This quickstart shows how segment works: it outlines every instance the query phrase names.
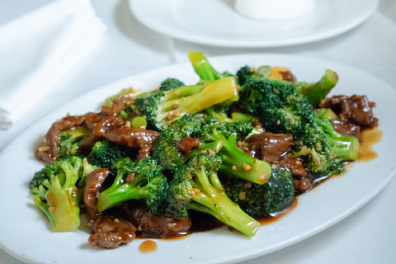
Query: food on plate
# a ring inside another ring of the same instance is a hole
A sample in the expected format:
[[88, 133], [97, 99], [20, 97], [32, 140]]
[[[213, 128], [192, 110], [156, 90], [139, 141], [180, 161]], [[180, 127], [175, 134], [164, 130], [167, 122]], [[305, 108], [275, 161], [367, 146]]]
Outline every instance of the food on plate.
[[254, 236], [260, 225], [257, 219], [278, 214], [293, 204], [296, 195], [310, 190], [316, 181], [344, 172], [343, 164], [358, 159], [361, 136], [361, 129], [378, 127], [378, 119], [374, 117], [372, 109], [375, 105], [364, 95], [326, 97], [338, 82], [338, 74], [328, 69], [316, 83], [300, 82], [288, 68], [265, 66], [257, 67], [243, 66], [235, 74], [218, 72], [201, 52], [189, 52], [189, 59], [200, 80], [196, 83], [188, 85], [174, 77], [163, 80], [157, 89], [138, 94], [132, 89], [126, 89], [105, 100], [99, 113], [89, 113], [79, 116], [66, 116], [53, 124], [44, 138], [43, 145], [37, 149], [37, 157], [46, 163], [43, 169], [34, 174], [29, 187], [34, 203], [40, 208], [48, 219], [54, 232], [75, 232], [80, 225], [80, 214], [85, 213], [94, 233], [88, 238], [91, 245], [106, 248], [115, 248], [133, 241], [135, 237], [167, 238], [189, 234], [197, 226], [215, 226], [226, 225], [246, 236]]

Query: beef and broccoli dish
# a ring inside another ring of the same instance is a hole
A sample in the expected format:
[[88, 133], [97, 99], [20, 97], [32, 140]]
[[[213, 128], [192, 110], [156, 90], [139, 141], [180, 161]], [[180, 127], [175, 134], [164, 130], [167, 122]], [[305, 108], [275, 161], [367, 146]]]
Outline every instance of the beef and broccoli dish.
[[91, 112], [78, 116], [66, 116], [51, 126], [36, 154], [46, 165], [35, 174], [30, 183], [30, 191], [34, 202], [48, 219], [54, 232], [75, 232], [80, 225], [80, 215], [85, 214], [93, 231], [89, 238], [90, 245], [106, 248], [115, 248], [133, 241], [137, 237], [166, 238], [186, 235], [194, 230], [194, 225], [204, 226], [208, 219], [236, 230], [246, 236], [254, 236], [261, 225], [256, 219], [275, 215], [289, 207], [295, 200], [296, 195], [309, 191], [317, 180], [344, 172], [344, 164], [358, 159], [362, 129], [378, 127], [378, 119], [374, 117], [372, 109], [376, 105], [363, 95], [325, 97], [338, 83], [338, 75], [329, 69], [313, 83], [299, 81], [288, 68], [265, 66], [257, 67], [243, 66], [235, 74], [218, 72], [201, 52], [189, 52], [189, 59], [200, 80], [196, 83], [187, 85], [178, 79], [170, 78], [162, 81], [157, 89], [137, 94], [132, 88], [125, 89], [104, 101], [98, 114]]

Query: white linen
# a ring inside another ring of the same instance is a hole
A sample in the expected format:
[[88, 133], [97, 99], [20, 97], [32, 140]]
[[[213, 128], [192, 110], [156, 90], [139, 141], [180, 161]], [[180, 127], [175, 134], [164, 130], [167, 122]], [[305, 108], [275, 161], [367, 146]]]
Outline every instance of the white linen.
[[0, 28], [0, 129], [5, 129], [22, 117], [48, 92], [52, 89], [75, 68], [82, 62], [91, 51], [95, 49], [101, 41], [106, 28], [96, 16], [89, 0], [60, 0], [43, 7], [11, 22]]

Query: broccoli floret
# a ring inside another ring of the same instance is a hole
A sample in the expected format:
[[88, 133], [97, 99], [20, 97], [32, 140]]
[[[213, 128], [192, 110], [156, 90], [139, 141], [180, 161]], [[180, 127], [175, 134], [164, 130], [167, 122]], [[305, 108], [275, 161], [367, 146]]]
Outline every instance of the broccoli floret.
[[229, 100], [238, 96], [238, 89], [234, 78], [232, 77], [197, 85], [180, 87], [169, 91], [162, 92], [157, 90], [139, 95], [135, 98], [136, 114], [144, 116], [147, 120], [148, 128], [161, 131], [167, 127], [169, 123], [187, 114], [194, 114], [203, 110], [213, 105]]
[[61, 157], [64, 156], [73, 156], [78, 154], [79, 146], [80, 141], [84, 138], [90, 135], [89, 130], [85, 128], [74, 128], [76, 129], [63, 131], [60, 133], [59, 144], [59, 154]]
[[155, 142], [153, 146], [152, 152], [153, 157], [162, 167], [166, 171], [173, 173], [178, 167], [182, 165], [182, 161], [183, 161], [181, 153], [175, 144], [172, 135], [167, 132], [169, 131], [163, 131], [160, 136]]
[[199, 52], [190, 52], [188, 53], [189, 59], [195, 71], [199, 76], [201, 80], [201, 82], [208, 81], [212, 81], [221, 79], [226, 78], [232, 76], [231, 74], [226, 72], [222, 73], [220, 73], [213, 68], [203, 53]]
[[126, 146], [122, 146], [108, 141], [100, 141], [95, 143], [90, 153], [87, 157], [89, 164], [96, 166], [100, 168], [105, 168], [112, 169], [113, 165], [118, 159], [122, 159], [128, 157], [132, 157], [135, 152], [135, 150], [131, 148]]
[[243, 67], [237, 71], [236, 75], [238, 78], [238, 84], [242, 86], [245, 85], [246, 82], [252, 78], [260, 79], [261, 78], [268, 78], [271, 72], [271, 67], [269, 66], [262, 66], [258, 68], [251, 68], [247, 66]]
[[169, 206], [167, 210], [167, 214], [173, 217], [183, 217], [187, 215], [187, 210], [190, 209], [209, 214], [226, 224], [234, 228], [247, 236], [254, 236], [258, 229], [259, 223], [241, 210], [238, 205], [232, 202], [227, 196], [216, 172], [221, 165], [221, 158], [216, 156], [211, 156], [207, 154], [202, 154], [195, 157], [186, 164], [178, 168], [170, 184]]
[[311, 85], [304, 83], [300, 83], [298, 86], [298, 93], [302, 94], [308, 97], [309, 102], [315, 107], [319, 104], [321, 100], [325, 99], [325, 98], [329, 92], [333, 89], [338, 82], [338, 75], [334, 71], [327, 69], [325, 73], [321, 79], [316, 83]]
[[[264, 184], [270, 176], [271, 169], [268, 163], [254, 158], [246, 154], [236, 145], [237, 139], [237, 133], [241, 134], [243, 138], [251, 132], [252, 128], [250, 124], [246, 123], [240, 123], [236, 122], [234, 123], [215, 123], [205, 124], [202, 128], [202, 133], [200, 137], [200, 144], [197, 150], [188, 155], [184, 160], [187, 160], [198, 155], [203, 151], [214, 151], [221, 158], [222, 163], [219, 169], [219, 172], [231, 175], [259, 184]], [[232, 131], [234, 125], [238, 128], [239, 123], [241, 131], [236, 130]], [[244, 124], [250, 125], [246, 131]]]
[[234, 182], [226, 187], [226, 193], [230, 199], [239, 205], [243, 211], [245, 211], [249, 216], [258, 217], [269, 216], [274, 214], [283, 210], [294, 201], [294, 194], [293, 179], [290, 170], [278, 168], [272, 169], [271, 176], [268, 181], [268, 182], [262, 185], [251, 183], [241, 179], [238, 179]]
[[163, 168], [166, 172], [173, 173], [180, 165], [181, 167], [183, 161], [182, 154], [179, 150], [175, 143], [177, 141], [181, 141], [185, 137], [196, 137], [201, 134], [201, 121], [194, 116], [186, 115], [181, 118], [171, 123], [163, 132], [162, 130], [160, 137], [154, 142], [152, 153], [153, 153], [153, 157]]
[[162, 173], [162, 167], [156, 163], [157, 162], [150, 157], [134, 162], [128, 158], [120, 160], [116, 163], [117, 175], [112, 185], [107, 189], [99, 194], [97, 207], [100, 212], [113, 207], [119, 205], [123, 202], [134, 199], [143, 200], [152, 213], [155, 214], [161, 211], [166, 201], [169, 187], [167, 179]]
[[58, 232], [75, 232], [80, 224], [79, 211], [80, 196], [77, 195], [77, 189], [76, 185], [83, 175], [84, 168], [82, 159], [79, 157], [68, 157], [46, 164], [45, 167], [40, 171], [35, 173], [34, 177], [30, 183], [31, 193], [34, 202], [44, 213], [50, 221], [53, 231]]
[[[259, 80], [250, 79], [246, 85], [243, 94], [244, 99], [241, 103], [246, 109], [256, 116], [260, 117], [266, 131], [276, 133], [287, 133], [293, 135], [294, 140], [303, 142], [302, 144], [293, 146], [294, 150], [298, 152], [297, 156], [303, 156], [305, 164], [309, 171], [315, 175], [333, 174], [341, 170], [340, 161], [356, 159], [359, 152], [359, 145], [357, 139], [353, 137], [342, 136], [333, 129], [329, 119], [321, 114], [316, 112], [308, 98], [297, 91], [297, 86], [290, 82], [265, 79]], [[304, 151], [300, 152], [304, 146]]]
[[180, 87], [185, 86], [185, 84], [179, 80], [174, 78], [168, 78], [162, 82], [161, 83], [159, 90], [162, 91], [167, 91]]
[[300, 156], [304, 158], [305, 165], [311, 173], [315, 175], [338, 174], [343, 172], [343, 167], [339, 164], [344, 161], [356, 160], [359, 155], [359, 140], [355, 137], [342, 135], [335, 131], [330, 120], [326, 117], [319, 113], [314, 113], [311, 122], [305, 125], [305, 132], [303, 140], [304, 146], [307, 147], [303, 149], [299, 147], [295, 150], [299, 151], [293, 155], [296, 157]]

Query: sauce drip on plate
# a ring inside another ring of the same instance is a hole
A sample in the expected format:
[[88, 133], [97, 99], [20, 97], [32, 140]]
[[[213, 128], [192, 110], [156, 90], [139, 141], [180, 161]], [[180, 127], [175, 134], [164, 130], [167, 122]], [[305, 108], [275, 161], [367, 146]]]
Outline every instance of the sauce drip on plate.
[[146, 240], [142, 242], [138, 249], [140, 252], [144, 254], [153, 252], [154, 251], [157, 249], [157, 245], [155, 241], [151, 240]]

